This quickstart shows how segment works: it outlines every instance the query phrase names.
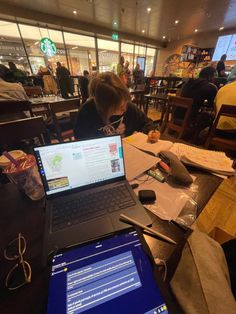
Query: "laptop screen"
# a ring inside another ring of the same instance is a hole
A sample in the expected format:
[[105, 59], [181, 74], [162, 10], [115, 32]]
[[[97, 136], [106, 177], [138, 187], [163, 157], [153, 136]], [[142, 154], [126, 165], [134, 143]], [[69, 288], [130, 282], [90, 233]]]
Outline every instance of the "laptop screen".
[[126, 229], [126, 230], [106, 238], [63, 251], [54, 256], [52, 260], [52, 267], [50, 275], [47, 313], [52, 314], [57, 313], [78, 314], [83, 312], [101, 314], [107, 313], [118, 314], [132, 313], [133, 314], [167, 314], [168, 310], [155, 281], [151, 265], [147, 256], [143, 249], [137, 234], [133, 229]]
[[120, 135], [113, 136], [65, 143], [34, 148], [39, 168], [46, 194], [50, 195], [76, 188], [82, 187], [104, 181], [125, 176], [124, 167], [124, 163], [121, 139]]

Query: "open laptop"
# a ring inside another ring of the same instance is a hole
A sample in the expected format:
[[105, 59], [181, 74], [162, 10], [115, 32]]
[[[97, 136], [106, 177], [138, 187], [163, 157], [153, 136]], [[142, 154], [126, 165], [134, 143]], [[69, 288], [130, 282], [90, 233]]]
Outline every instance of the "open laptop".
[[146, 225], [151, 224], [151, 219], [139, 201], [125, 178], [125, 170], [121, 136], [119, 135], [112, 136], [44, 146], [34, 148], [35, 153], [46, 196], [46, 218], [43, 257], [43, 262], [45, 265], [48, 254], [56, 250], [100, 236], [128, 227], [119, 220], [120, 213], [124, 213], [131, 217], [136, 219]]
[[135, 230], [131, 229], [126, 229], [105, 237], [84, 244], [59, 251], [52, 258], [52, 267], [50, 272], [47, 310], [47, 314], [61, 313], [74, 314], [86, 313], [93, 314], [93, 313], [100, 314], [108, 313], [117, 314], [168, 314], [167, 306], [163, 298], [159, 287], [154, 277], [152, 266], [143, 248], [139, 238]]

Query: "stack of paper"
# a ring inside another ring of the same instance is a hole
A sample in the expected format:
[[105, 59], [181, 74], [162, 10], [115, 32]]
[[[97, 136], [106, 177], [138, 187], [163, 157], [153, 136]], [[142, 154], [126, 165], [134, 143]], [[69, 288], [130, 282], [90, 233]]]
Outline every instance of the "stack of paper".
[[157, 156], [160, 151], [164, 150], [168, 150], [174, 153], [184, 164], [193, 166], [210, 171], [214, 174], [224, 175], [225, 176], [236, 175], [236, 170], [232, 166], [234, 161], [227, 157], [224, 152], [220, 152], [197, 148], [193, 146], [180, 143], [174, 143], [167, 141], [159, 140], [158, 142], [151, 144], [148, 140], [147, 135], [139, 132], [123, 139], [124, 142], [129, 144], [138, 149]]
[[170, 151], [177, 155], [182, 162], [189, 165], [195, 166], [199, 168], [205, 169], [212, 172], [217, 173], [224, 175], [236, 175], [235, 169], [232, 168], [233, 162], [230, 158], [228, 158], [224, 152], [213, 151], [197, 148], [196, 147], [179, 143], [175, 143], [171, 148]]

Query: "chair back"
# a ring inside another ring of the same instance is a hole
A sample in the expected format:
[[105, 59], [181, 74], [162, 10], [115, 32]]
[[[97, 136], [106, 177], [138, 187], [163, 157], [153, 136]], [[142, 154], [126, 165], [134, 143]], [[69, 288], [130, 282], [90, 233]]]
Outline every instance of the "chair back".
[[[169, 129], [176, 131], [178, 135], [176, 137], [181, 138], [187, 130], [188, 125], [191, 112], [192, 109], [193, 99], [177, 96], [170, 96], [168, 102], [164, 120], [164, 122], [163, 133], [166, 128]], [[184, 116], [182, 120], [181, 118], [181, 121], [176, 122], [174, 118], [174, 114], [177, 108], [183, 108], [184, 110]]]
[[4, 147], [5, 146], [11, 145], [17, 143], [18, 143], [22, 140], [31, 139], [37, 137], [43, 146], [44, 142], [43, 134], [45, 131], [45, 125], [42, 117], [32, 117], [30, 118], [22, 119], [18, 120], [0, 123], [0, 145]]
[[21, 113], [24, 111], [28, 111], [32, 117], [33, 115], [31, 106], [31, 102], [29, 101], [13, 101], [9, 100], [11, 101], [0, 101], [0, 116], [3, 115], [9, 115], [14, 114]]
[[236, 151], [236, 129], [235, 132], [235, 139], [224, 138], [223, 136], [218, 136], [214, 133], [216, 133], [218, 123], [221, 117], [226, 117], [235, 118], [236, 120], [236, 106], [234, 105], [229, 105], [223, 104], [225, 105], [222, 105], [218, 114], [210, 130], [206, 141], [205, 146], [207, 148], [212, 144], [214, 145], [222, 148]]
[[43, 91], [41, 86], [24, 86], [24, 89], [28, 97], [42, 97], [43, 95]]
[[63, 133], [61, 129], [60, 124], [59, 113], [68, 113], [68, 116], [70, 111], [74, 111], [79, 109], [80, 103], [80, 99], [78, 98], [75, 98], [71, 99], [67, 99], [67, 100], [50, 103], [50, 108], [51, 114], [55, 128], [59, 142], [63, 142], [63, 139], [73, 137], [73, 130], [72, 128]]

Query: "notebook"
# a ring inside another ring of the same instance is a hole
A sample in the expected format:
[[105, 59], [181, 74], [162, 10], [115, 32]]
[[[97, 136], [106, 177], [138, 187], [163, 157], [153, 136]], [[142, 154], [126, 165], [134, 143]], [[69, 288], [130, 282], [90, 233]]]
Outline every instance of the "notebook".
[[121, 314], [131, 313], [134, 314], [168, 314], [167, 306], [162, 296], [159, 288], [154, 278], [152, 266], [147, 256], [144, 251], [137, 234], [132, 228], [127, 230], [117, 232], [112, 235], [58, 252], [53, 256], [49, 282], [48, 300], [47, 309], [47, 314], [62, 313], [72, 314], [87, 313], [105, 314], [103, 313]]
[[149, 153], [157, 157], [160, 151], [170, 151], [176, 155], [184, 164], [194, 166], [201, 169], [215, 173], [224, 175], [228, 176], [236, 174], [236, 170], [232, 167], [234, 162], [223, 152], [214, 151], [200, 148], [194, 146], [181, 143], [173, 143], [169, 141], [159, 140], [155, 143], [149, 143], [147, 135], [139, 132], [128, 137], [124, 138], [124, 141], [137, 148], [141, 150]]
[[151, 223], [151, 219], [137, 198], [130, 186], [126, 180], [122, 144], [120, 135], [113, 136], [49, 145], [34, 148], [35, 153], [46, 196], [46, 217], [43, 256], [43, 264], [46, 263], [48, 254], [60, 248], [89, 240], [117, 230], [124, 229], [127, 225], [119, 221], [120, 214], [124, 213], [142, 222], [147, 225]]

